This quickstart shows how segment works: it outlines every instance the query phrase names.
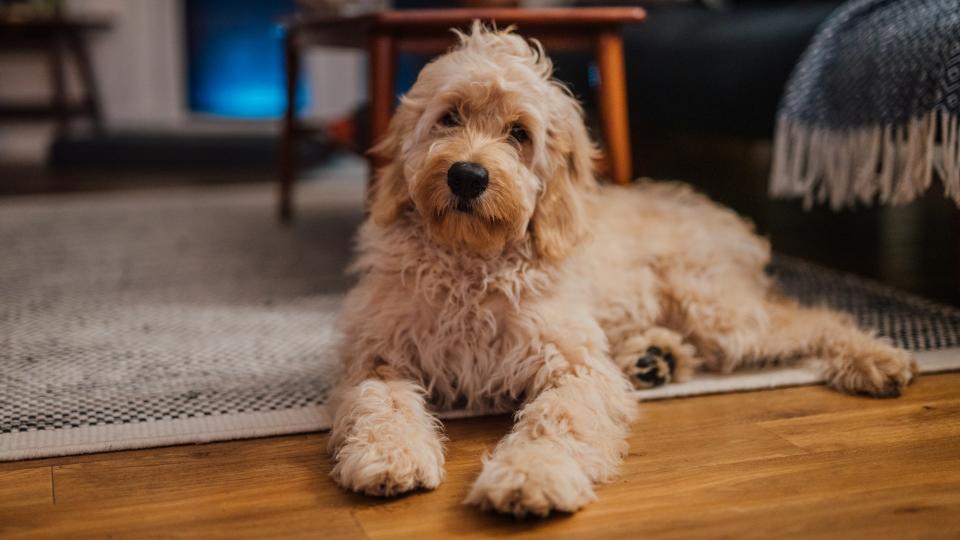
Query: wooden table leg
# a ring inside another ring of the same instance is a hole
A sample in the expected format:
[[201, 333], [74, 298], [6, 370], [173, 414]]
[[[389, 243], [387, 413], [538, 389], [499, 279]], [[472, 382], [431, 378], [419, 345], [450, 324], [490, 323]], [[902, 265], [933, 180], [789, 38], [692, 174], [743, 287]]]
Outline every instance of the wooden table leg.
[[618, 184], [629, 184], [632, 179], [632, 170], [625, 74], [622, 37], [616, 29], [600, 32], [596, 44], [597, 63], [600, 77], [599, 100], [603, 132], [610, 169], [611, 179]]
[[[371, 132], [371, 143], [375, 144], [386, 134], [393, 111], [395, 98], [395, 43], [392, 35], [386, 34], [375, 34], [370, 38], [369, 49], [369, 74], [368, 78], [369, 88]], [[381, 164], [371, 157], [370, 164], [370, 187], [375, 179], [375, 171]]]
[[48, 65], [52, 89], [51, 98], [51, 108], [55, 111], [57, 136], [61, 136], [67, 133], [69, 124], [68, 98], [67, 94], [64, 55], [64, 43], [60, 32], [56, 32], [49, 41], [48, 48]]
[[90, 56], [87, 41], [79, 32], [71, 32], [68, 37], [71, 49], [75, 59], [80, 77], [84, 87], [84, 107], [90, 118], [94, 132], [98, 135], [102, 135], [104, 131], [99, 89]]
[[296, 95], [300, 69], [300, 54], [294, 30], [288, 29], [284, 39], [285, 62], [286, 108], [283, 123], [283, 129], [280, 148], [280, 170], [278, 208], [278, 216], [281, 222], [288, 223], [293, 219], [293, 192], [295, 179], [297, 172], [297, 156], [299, 127], [296, 112]]

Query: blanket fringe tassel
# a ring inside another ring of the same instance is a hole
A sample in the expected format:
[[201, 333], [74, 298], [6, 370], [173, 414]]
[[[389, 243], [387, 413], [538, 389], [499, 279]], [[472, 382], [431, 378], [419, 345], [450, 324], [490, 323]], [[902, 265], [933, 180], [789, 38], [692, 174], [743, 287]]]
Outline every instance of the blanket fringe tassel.
[[928, 189], [935, 174], [943, 183], [945, 195], [960, 206], [960, 117], [943, 110], [935, 110], [902, 126], [875, 126], [841, 131], [807, 126], [782, 115], [778, 120], [774, 143], [773, 167], [771, 172], [770, 189], [771, 196], [784, 198], [803, 197], [806, 209], [814, 203], [828, 202], [834, 210], [859, 203], [869, 205], [876, 199], [883, 203], [899, 204], [912, 201]]

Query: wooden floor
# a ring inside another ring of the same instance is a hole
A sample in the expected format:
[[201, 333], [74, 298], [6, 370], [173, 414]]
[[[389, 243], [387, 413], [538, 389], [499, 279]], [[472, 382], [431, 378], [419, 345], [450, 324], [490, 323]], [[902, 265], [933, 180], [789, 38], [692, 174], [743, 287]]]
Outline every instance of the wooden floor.
[[598, 490], [600, 500], [576, 515], [524, 521], [481, 513], [460, 504], [480, 466], [480, 458], [510, 426], [508, 417], [449, 421], [448, 478], [439, 490], [391, 500], [372, 499], [341, 492], [328, 479], [330, 464], [325, 452], [326, 435], [318, 434], [113, 453], [0, 464], [0, 537], [84, 538], [217, 537], [415, 538], [474, 537], [519, 533], [523, 536], [594, 538], [661, 537], [797, 537], [960, 538], [960, 373], [923, 377], [899, 400], [875, 400], [839, 395], [820, 386], [683, 399], [643, 404], [644, 415], [636, 424], [621, 479]]

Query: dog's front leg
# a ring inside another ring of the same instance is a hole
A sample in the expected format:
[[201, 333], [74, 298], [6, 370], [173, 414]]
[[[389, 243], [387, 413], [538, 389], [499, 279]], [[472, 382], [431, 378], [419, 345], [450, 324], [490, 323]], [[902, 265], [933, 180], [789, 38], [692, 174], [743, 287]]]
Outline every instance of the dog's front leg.
[[592, 358], [574, 362], [555, 351], [542, 361], [536, 380], [543, 382], [534, 397], [519, 411], [513, 431], [499, 443], [492, 455], [485, 459], [483, 469], [467, 498], [466, 503], [518, 516], [529, 514], [544, 516], [553, 510], [573, 512], [595, 499], [593, 484], [610, 480], [616, 473], [627, 448], [626, 438], [636, 407], [635, 399], [631, 396], [629, 383], [607, 358]]
[[434, 489], [441, 483], [444, 472], [443, 439], [440, 422], [426, 409], [423, 387], [409, 380], [385, 380], [378, 378], [369, 378], [338, 392], [336, 411], [329, 444], [336, 463], [331, 473], [335, 481], [346, 489], [371, 495], [391, 496], [419, 488]]

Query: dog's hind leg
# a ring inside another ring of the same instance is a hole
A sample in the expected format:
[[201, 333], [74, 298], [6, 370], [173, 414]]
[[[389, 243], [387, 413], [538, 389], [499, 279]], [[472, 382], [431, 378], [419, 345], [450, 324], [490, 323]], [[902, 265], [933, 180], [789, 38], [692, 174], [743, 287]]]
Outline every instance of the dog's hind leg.
[[[759, 365], [767, 363], [785, 363], [803, 360], [818, 360], [828, 385], [841, 391], [878, 397], [897, 397], [916, 375], [916, 365], [908, 352], [897, 348], [885, 341], [859, 329], [848, 315], [824, 308], [803, 307], [791, 300], [780, 298], [766, 298], [759, 305], [764, 316], [745, 320], [727, 319], [722, 329], [704, 323], [715, 319], [689, 317], [688, 324], [693, 330], [694, 341], [706, 359], [706, 365], [724, 371], [730, 371], [744, 365]], [[709, 309], [723, 311], [723, 305], [714, 305]], [[730, 332], [731, 322], [736, 328]]]
[[346, 383], [345, 387], [337, 392], [334, 423], [331, 432], [329, 446], [336, 462], [331, 475], [338, 484], [347, 489], [370, 495], [391, 496], [419, 488], [433, 489], [438, 486], [444, 475], [443, 438], [440, 423], [426, 408], [423, 388], [412, 381], [371, 377], [354, 384]]
[[806, 308], [792, 301], [777, 299], [768, 302], [772, 318], [770, 332], [758, 337], [758, 350], [753, 354], [758, 357], [801, 357], [818, 359], [828, 385], [844, 392], [881, 397], [897, 397], [916, 375], [916, 364], [909, 353], [858, 328], [851, 317], [825, 308]]
[[628, 377], [636, 388], [648, 388], [672, 382], [681, 382], [688, 379], [700, 364], [695, 347], [685, 342], [680, 334], [663, 327], [655, 326], [642, 331], [626, 332], [621, 336], [611, 338], [611, 352], [613, 360]]

